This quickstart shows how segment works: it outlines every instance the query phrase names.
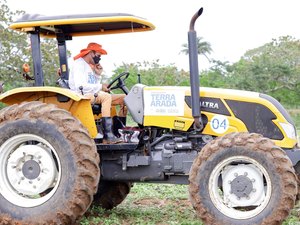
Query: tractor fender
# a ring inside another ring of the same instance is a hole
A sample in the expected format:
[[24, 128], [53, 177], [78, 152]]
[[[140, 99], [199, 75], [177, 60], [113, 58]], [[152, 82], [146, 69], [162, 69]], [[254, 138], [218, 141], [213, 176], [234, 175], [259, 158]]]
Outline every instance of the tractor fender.
[[70, 112], [73, 116], [80, 120], [83, 126], [87, 128], [92, 138], [96, 137], [97, 133], [97, 129], [95, 123], [94, 116], [92, 110], [91, 104], [89, 99], [68, 89], [58, 87], [41, 86], [37, 87], [22, 87], [13, 89], [6, 92], [0, 95], [0, 102], [1, 102], [7, 105], [18, 104], [25, 102], [38, 101], [50, 104], [54, 104], [63, 109]]

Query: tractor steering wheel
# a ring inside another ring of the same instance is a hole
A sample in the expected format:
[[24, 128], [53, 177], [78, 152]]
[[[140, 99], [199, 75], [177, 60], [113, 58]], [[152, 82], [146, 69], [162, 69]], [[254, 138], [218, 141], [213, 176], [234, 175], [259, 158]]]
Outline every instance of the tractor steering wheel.
[[108, 84], [107, 88], [111, 90], [117, 89], [119, 88], [127, 95], [129, 92], [128, 88], [125, 86], [125, 82], [124, 81], [128, 78], [129, 74], [129, 72], [123, 72], [120, 74], [115, 78]]

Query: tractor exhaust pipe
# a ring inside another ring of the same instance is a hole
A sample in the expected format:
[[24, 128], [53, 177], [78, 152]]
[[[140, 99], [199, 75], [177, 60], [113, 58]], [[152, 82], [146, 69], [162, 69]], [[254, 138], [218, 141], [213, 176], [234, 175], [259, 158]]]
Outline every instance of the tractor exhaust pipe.
[[189, 59], [190, 77], [191, 95], [192, 111], [192, 115], [194, 119], [194, 128], [197, 130], [201, 130], [203, 129], [203, 125], [201, 117], [200, 99], [199, 94], [200, 89], [199, 80], [198, 56], [197, 35], [196, 30], [195, 32], [194, 27], [196, 21], [203, 11], [203, 10], [202, 6], [198, 11], [199, 12], [195, 13], [190, 22], [190, 28], [188, 34], [188, 43]]

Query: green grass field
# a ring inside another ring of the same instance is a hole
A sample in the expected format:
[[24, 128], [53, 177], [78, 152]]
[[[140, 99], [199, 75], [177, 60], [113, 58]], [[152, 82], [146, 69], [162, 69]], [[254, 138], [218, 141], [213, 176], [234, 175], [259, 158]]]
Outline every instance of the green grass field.
[[[112, 210], [104, 210], [96, 207], [89, 210], [81, 221], [81, 225], [134, 225], [158, 225], [201, 225], [202, 223], [197, 217], [188, 199], [188, 186], [184, 185], [156, 184], [143, 184], [135, 183], [130, 193], [127, 197], [120, 205]], [[290, 216], [286, 220], [282, 225], [300, 225], [300, 221], [298, 217], [298, 209], [295, 207]]]
[[130, 193], [124, 201], [115, 209], [106, 211], [100, 208], [93, 208], [87, 213], [87, 217], [82, 220], [81, 224], [106, 224], [104, 225], [113, 224], [155, 224], [202, 224], [197, 218], [191, 205], [188, 200], [188, 191], [186, 185], [153, 184], [143, 184], [135, 183]]
[[[140, 184], [138, 183], [134, 185], [126, 199], [119, 206], [112, 210], [104, 210], [100, 208], [92, 208], [87, 212], [85, 216], [81, 221], [81, 225], [94, 225], [98, 224], [109, 225], [115, 225], [119, 224], [126, 225], [143, 225], [145, 224], [150, 225], [154, 224], [163, 225], [173, 225], [177, 224], [184, 225], [201, 225], [202, 223], [197, 217], [188, 199], [188, 186], [184, 185], [154, 184]], [[299, 217], [300, 213], [300, 203], [294, 209], [289, 217], [284, 221], [283, 225], [300, 225], [300, 221]], [[299, 133], [300, 131], [300, 110], [292, 110], [290, 113], [294, 120]]]

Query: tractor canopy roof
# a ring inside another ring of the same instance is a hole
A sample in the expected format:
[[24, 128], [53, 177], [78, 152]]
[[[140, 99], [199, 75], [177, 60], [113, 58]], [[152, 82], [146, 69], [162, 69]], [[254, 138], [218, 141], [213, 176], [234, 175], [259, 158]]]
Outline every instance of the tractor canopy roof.
[[59, 35], [64, 35], [67, 40], [69, 36], [70, 40], [74, 36], [100, 35], [104, 34], [123, 33], [147, 31], [155, 29], [155, 26], [151, 23], [142, 18], [130, 14], [118, 13], [101, 13], [97, 14], [83, 14], [71, 15], [51, 16], [47, 16], [36, 14], [26, 14], [16, 21], [10, 25], [10, 28], [20, 31], [30, 33], [35, 32], [39, 32], [41, 36], [52, 38], [56, 38], [58, 34]]

